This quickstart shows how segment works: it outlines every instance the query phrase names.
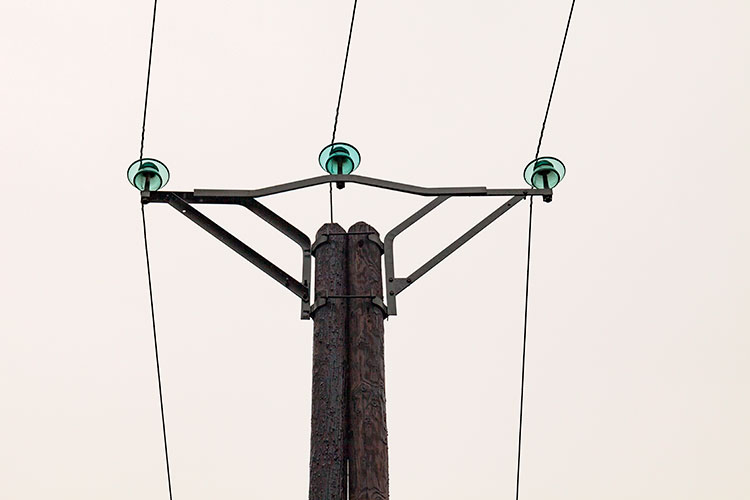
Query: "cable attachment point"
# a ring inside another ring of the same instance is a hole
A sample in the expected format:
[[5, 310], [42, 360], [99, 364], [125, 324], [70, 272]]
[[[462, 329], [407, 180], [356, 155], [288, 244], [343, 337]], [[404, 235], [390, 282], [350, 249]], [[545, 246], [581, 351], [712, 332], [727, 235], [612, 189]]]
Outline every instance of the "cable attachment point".
[[[551, 189], [557, 186], [564, 177], [566, 169], [563, 163], [555, 157], [541, 157], [534, 160], [527, 165], [524, 171], [524, 178], [527, 184], [534, 188], [543, 189]], [[543, 196], [544, 202], [550, 202], [552, 199], [552, 194]]]

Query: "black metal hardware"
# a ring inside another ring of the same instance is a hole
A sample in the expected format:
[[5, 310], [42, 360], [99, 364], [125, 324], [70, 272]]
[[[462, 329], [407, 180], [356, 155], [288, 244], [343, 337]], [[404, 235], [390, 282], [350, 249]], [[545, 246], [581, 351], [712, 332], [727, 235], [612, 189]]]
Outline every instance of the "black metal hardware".
[[[352, 175], [326, 175], [254, 190], [229, 190], [197, 189], [193, 192], [197, 198], [225, 198], [229, 197], [244, 198], [256, 198], [334, 182], [347, 182], [423, 196], [438, 196], [442, 195], [459, 196], [479, 196], [552, 195], [552, 189], [489, 189], [485, 187], [452, 187], [428, 188], [362, 176]], [[155, 194], [161, 193], [158, 190]]]
[[322, 307], [326, 306], [331, 299], [367, 299], [371, 300], [373, 304], [381, 310], [384, 318], [388, 318], [388, 308], [381, 297], [373, 295], [322, 295], [317, 297], [311, 307], [310, 317], [313, 317], [315, 312]]
[[[387, 234], [383, 243], [375, 233], [367, 232], [368, 238], [379, 246], [385, 257], [386, 303], [378, 297], [372, 299], [385, 315], [396, 315], [396, 296], [405, 289], [527, 196], [542, 196], [544, 201], [551, 201], [553, 189], [489, 189], [485, 187], [451, 187], [429, 188], [367, 177], [351, 175], [326, 175], [253, 190], [232, 190], [198, 189], [191, 192], [145, 191], [141, 193], [142, 203], [168, 203], [301, 298], [301, 319], [309, 319], [314, 311], [325, 304], [326, 298], [320, 297], [310, 306], [311, 257], [316, 248], [327, 241], [327, 235], [322, 235], [313, 245], [305, 234], [256, 200], [258, 198], [324, 184], [347, 182], [422, 196], [435, 196], [433, 200], [398, 225]], [[491, 196], [512, 197], [509, 200], [415, 271], [405, 278], [395, 278], [393, 250], [395, 237], [451, 197], [469, 197], [474, 196]], [[275, 265], [192, 207], [191, 204], [231, 204], [245, 207], [291, 239], [301, 247], [303, 255], [302, 282], [297, 281]]]
[[[170, 192], [164, 192], [164, 196], [157, 200], [150, 196], [150, 201], [166, 202], [267, 274], [287, 288], [301, 299], [301, 319], [309, 319], [310, 311], [311, 252], [309, 238], [303, 233], [266, 207], [255, 200], [222, 201], [218, 203], [243, 205], [247, 208], [294, 241], [302, 247], [303, 255], [302, 283], [298, 281], [203, 214], [191, 206], [189, 202], [176, 193]], [[199, 203], [212, 203], [204, 201], [190, 200]], [[155, 192], [144, 193], [152, 196]]]
[[524, 196], [516, 195], [478, 223], [415, 271], [405, 278], [395, 278], [393, 248], [395, 237], [451, 197], [449, 196], [440, 196], [436, 198], [396, 227], [387, 234], [385, 240], [385, 266], [388, 315], [397, 315], [396, 296], [402, 291], [471, 239], [524, 198]]

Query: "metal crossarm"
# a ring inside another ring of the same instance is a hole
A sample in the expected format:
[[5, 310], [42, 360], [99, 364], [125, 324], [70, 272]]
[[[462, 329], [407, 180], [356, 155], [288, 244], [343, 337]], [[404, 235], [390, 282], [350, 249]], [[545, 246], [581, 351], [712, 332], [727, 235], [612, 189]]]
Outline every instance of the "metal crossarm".
[[[498, 189], [479, 186], [469, 187], [445, 187], [429, 188], [356, 175], [325, 175], [253, 190], [197, 189], [191, 192], [145, 191], [141, 193], [142, 203], [168, 203], [302, 299], [301, 319], [311, 319], [311, 264], [312, 246], [309, 238], [297, 228], [260, 203], [257, 198], [325, 184], [335, 184], [351, 183], [433, 198], [429, 203], [402, 222], [387, 234], [382, 248], [385, 260], [387, 315], [396, 315], [396, 296], [527, 196], [542, 196], [544, 201], [551, 201], [553, 190], [529, 188], [515, 189]], [[405, 278], [396, 278], [394, 267], [394, 238], [451, 197], [488, 197], [510, 197], [510, 199], [419, 268]], [[243, 206], [291, 239], [301, 247], [303, 255], [302, 281], [298, 281], [195, 209], [191, 204], [227, 204]]]
[[264, 188], [253, 190], [232, 190], [198, 189], [194, 191], [195, 198], [257, 198], [324, 184], [337, 183], [352, 183], [417, 195], [424, 196], [438, 196], [442, 195], [459, 196], [489, 196], [542, 195], [546, 197], [552, 195], [552, 189], [534, 189], [530, 188], [518, 189], [489, 189], [485, 187], [444, 187], [432, 188], [417, 186], [380, 179], [354, 175], [325, 175]]

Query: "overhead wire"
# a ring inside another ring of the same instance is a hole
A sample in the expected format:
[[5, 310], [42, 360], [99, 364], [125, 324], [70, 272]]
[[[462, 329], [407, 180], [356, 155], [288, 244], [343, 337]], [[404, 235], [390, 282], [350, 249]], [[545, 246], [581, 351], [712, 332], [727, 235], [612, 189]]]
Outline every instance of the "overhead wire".
[[[156, 324], [150, 261], [144, 203], [141, 203], [141, 210], [148, 285], [151, 314], [153, 337], [158, 387], [164, 450], [169, 499], [173, 500], [171, 475], [167, 439], [163, 394]], [[142, 162], [144, 148], [149, 94], [154, 42], [157, 8], [158, 0], [154, 0], [150, 39], [146, 82], [143, 113], [139, 158]], [[146, 189], [150, 188], [147, 183]]]
[[[516, 479], [515, 500], [519, 500], [520, 486], [520, 476], [522, 441], [524, 397], [526, 368], [529, 297], [531, 256], [533, 209], [533, 196], [531, 196], [529, 206], [529, 216], [525, 289], [524, 321], [523, 326], [522, 356], [521, 371], [518, 433], [517, 450], [517, 464]], [[534, 163], [538, 160], [556, 85], [570, 27], [576, 0], [572, 0], [564, 34], [556, 66], [555, 72], [545, 112], [534, 158]]]
[[[337, 102], [334, 119], [331, 144], [335, 143], [336, 134], [344, 85], [350, 50], [353, 31], [357, 7], [357, 0], [354, 0], [348, 36], [345, 55], [342, 72]], [[333, 199], [333, 184], [329, 182], [330, 221], [332, 224], [334, 220]]]
[[149, 50], [146, 83], [143, 115], [141, 137], [139, 159], [142, 160], [145, 140], [146, 123], [149, 93], [153, 51], [155, 28], [157, 8], [157, 4], [158, 0], [154, 0], [151, 31], [150, 36]]
[[559, 73], [567, 39], [575, 5], [575, 0], [572, 1], [561, 46], [553, 80], [546, 108], [535, 155], [534, 160], [538, 159], [547, 122]]
[[516, 500], [519, 498], [520, 476], [521, 449], [523, 420], [524, 396], [525, 377], [527, 338], [527, 333], [529, 301], [530, 268], [531, 252], [531, 244], [533, 212], [533, 197], [530, 197], [529, 210], [528, 238], [527, 251], [526, 279], [525, 292], [524, 319], [522, 353], [521, 380], [520, 400], [519, 409], [519, 421], [517, 455], [516, 492], [515, 496]]
[[141, 203], [141, 210], [143, 226], [144, 244], [147, 269], [148, 284], [151, 313], [154, 347], [159, 395], [163, 441], [168, 485], [169, 497], [172, 500], [172, 485], [168, 450], [166, 429], [161, 374], [155, 315], [155, 311], [153, 295], [153, 291], [149, 253], [144, 205]]

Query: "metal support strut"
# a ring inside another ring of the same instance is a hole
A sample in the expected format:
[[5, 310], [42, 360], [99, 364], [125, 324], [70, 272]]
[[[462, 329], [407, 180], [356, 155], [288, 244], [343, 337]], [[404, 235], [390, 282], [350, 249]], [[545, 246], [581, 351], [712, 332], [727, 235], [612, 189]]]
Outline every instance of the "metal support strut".
[[[236, 199], [208, 200], [198, 199], [188, 193], [164, 192], [143, 192], [142, 197], [142, 203], [155, 202], [162, 202], [167, 203], [254, 265], [278, 282], [284, 286], [301, 299], [301, 319], [310, 319], [311, 247], [309, 238], [302, 232], [256, 200], [252, 199]], [[195, 203], [233, 204], [244, 206], [301, 246], [303, 255], [302, 272], [302, 281], [297, 280], [190, 205], [190, 202]]]
[[394, 268], [394, 251], [393, 247], [395, 237], [451, 197], [449, 196], [439, 196], [390, 231], [385, 237], [385, 265], [388, 315], [397, 315], [396, 299], [397, 295], [437, 265], [506, 212], [522, 200], [524, 196], [516, 195], [497, 209], [420, 267], [405, 278], [396, 278]]

